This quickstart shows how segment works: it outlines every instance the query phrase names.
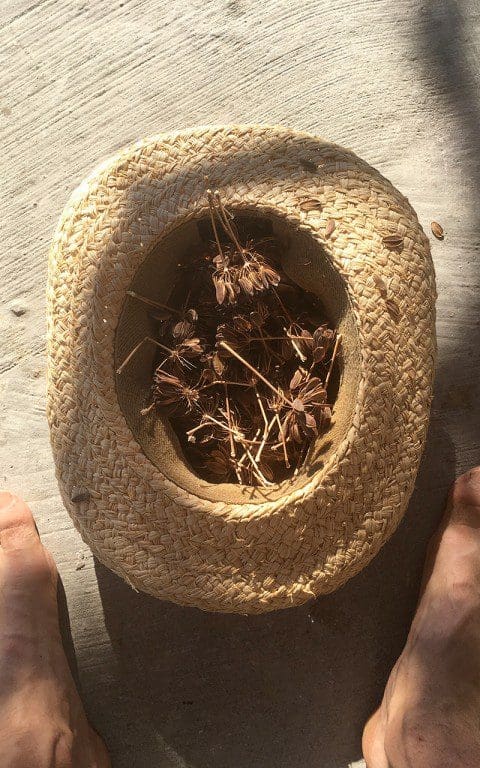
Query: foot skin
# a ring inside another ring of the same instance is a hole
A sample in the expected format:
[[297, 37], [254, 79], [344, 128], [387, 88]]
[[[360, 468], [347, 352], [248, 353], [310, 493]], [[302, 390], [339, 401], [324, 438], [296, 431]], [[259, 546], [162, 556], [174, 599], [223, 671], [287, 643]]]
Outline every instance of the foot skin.
[[31, 512], [24, 502], [8, 493], [0, 493], [0, 748], [2, 768], [109, 768], [110, 763], [103, 743], [89, 726], [63, 650], [58, 621], [56, 590], [57, 572], [52, 556], [41, 544]]
[[381, 706], [367, 724], [363, 737], [363, 750], [367, 768], [478, 768], [480, 762], [480, 466], [459, 478], [452, 489], [443, 522], [429, 547], [421, 596], [405, 648], [389, 678]]

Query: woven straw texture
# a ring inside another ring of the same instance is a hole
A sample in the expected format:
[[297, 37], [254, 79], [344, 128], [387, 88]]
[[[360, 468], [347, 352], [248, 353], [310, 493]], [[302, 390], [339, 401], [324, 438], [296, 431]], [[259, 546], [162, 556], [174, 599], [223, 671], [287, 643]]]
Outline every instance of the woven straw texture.
[[[66, 506], [82, 536], [100, 560], [136, 588], [164, 599], [208, 610], [255, 613], [296, 605], [335, 589], [364, 568], [399, 524], [411, 494], [427, 430], [435, 360], [435, 282], [428, 242], [408, 201], [380, 174], [349, 151], [311, 136], [278, 127], [224, 126], [163, 135], [139, 142], [102, 165], [74, 192], [60, 220], [50, 254], [48, 293], [48, 416], [59, 485]], [[291, 232], [294, 260], [286, 270], [302, 285], [322, 295], [329, 287], [341, 297], [332, 302], [330, 313], [344, 336], [338, 397], [331, 436], [297, 479], [273, 491], [209, 484], [195, 477], [183, 461], [163, 420], [144, 433], [127, 407], [140, 392], [134, 381], [120, 385], [114, 369], [142, 330], [145, 315], [136, 319], [126, 294], [147, 263], [162, 287], [161, 264], [172, 243], [179, 249], [190, 224], [207, 213], [207, 187], [219, 189], [225, 204], [233, 210], [254, 210]], [[401, 248], [387, 247], [382, 238], [390, 233], [404, 237]], [[336, 220], [335, 232], [326, 240], [324, 227], [329, 218]], [[313, 199], [319, 203], [312, 209], [304, 202]]]

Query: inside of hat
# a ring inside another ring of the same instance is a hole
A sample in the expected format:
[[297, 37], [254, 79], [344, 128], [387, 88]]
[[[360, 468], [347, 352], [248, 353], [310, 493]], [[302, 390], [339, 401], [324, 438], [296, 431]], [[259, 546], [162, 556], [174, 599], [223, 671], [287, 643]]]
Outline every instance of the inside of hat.
[[[146, 415], [140, 413], [151, 401], [152, 373], [157, 350], [153, 344], [143, 343], [130, 362], [116, 378], [117, 396], [120, 408], [130, 429], [145, 455], [170, 480], [190, 493], [209, 500], [233, 503], [261, 503], [267, 500], [273, 500], [302, 487], [323, 469], [345, 437], [352, 423], [360, 378], [360, 345], [357, 327], [344, 280], [333, 265], [323, 246], [308, 231], [277, 215], [248, 209], [236, 210], [236, 216], [245, 219], [245, 227], [257, 235], [273, 234], [281, 245], [282, 269], [297, 284], [320, 298], [330, 325], [343, 337], [329, 388], [329, 402], [334, 400], [331, 426], [312, 443], [304, 463], [296, 476], [268, 488], [246, 486], [230, 483], [213, 483], [199, 477], [188, 464], [176, 435], [167, 417], [153, 411]], [[151, 300], [167, 304], [179, 261], [184, 261], [190, 251], [201, 243], [208, 221], [206, 214], [178, 225], [162, 238], [148, 254], [134, 276], [130, 290]], [[126, 294], [116, 333], [115, 350], [115, 368], [119, 366], [143, 338], [154, 336], [156, 324], [149, 306]]]

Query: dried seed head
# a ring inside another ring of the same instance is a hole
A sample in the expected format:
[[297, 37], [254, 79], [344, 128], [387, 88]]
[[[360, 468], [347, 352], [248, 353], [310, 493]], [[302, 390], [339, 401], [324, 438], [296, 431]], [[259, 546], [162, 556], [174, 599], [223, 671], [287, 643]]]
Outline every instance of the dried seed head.
[[213, 355], [212, 360], [212, 365], [214, 370], [217, 375], [217, 376], [221, 377], [223, 375], [225, 368], [224, 362], [221, 359], [218, 354], [218, 352], [217, 352]]
[[307, 374], [306, 369], [298, 368], [295, 372], [290, 382], [289, 387], [292, 391], [297, 389], [304, 381]]
[[240, 315], [233, 316], [233, 323], [235, 330], [245, 334], [250, 332], [252, 328], [252, 323], [244, 316]]
[[197, 404], [199, 399], [199, 392], [197, 388], [190, 386], [176, 376], [165, 372], [162, 368], [158, 367], [154, 374], [154, 380], [152, 394], [155, 405], [160, 409], [164, 410], [170, 414], [184, 415], [189, 413]]
[[195, 325], [198, 319], [198, 315], [195, 309], [189, 309], [184, 314], [180, 321], [177, 322], [173, 327], [172, 334], [175, 339], [182, 340], [188, 338], [193, 333]]

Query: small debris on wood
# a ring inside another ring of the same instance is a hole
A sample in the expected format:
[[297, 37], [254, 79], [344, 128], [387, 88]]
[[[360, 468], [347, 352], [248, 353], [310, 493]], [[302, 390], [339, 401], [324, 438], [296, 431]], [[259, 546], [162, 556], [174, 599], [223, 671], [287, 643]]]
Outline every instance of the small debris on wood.
[[336, 226], [336, 223], [334, 219], [331, 218], [327, 220], [327, 221], [325, 229], [325, 238], [329, 238], [334, 231]]
[[87, 502], [90, 498], [90, 492], [86, 489], [78, 486], [74, 486], [71, 491], [70, 498], [71, 502], [74, 503]]
[[442, 240], [444, 239], [444, 230], [442, 226], [437, 222], [432, 220], [431, 225], [431, 230], [433, 234], [437, 239]]
[[10, 311], [17, 317], [19, 317], [25, 315], [27, 311], [27, 307], [23, 304], [19, 302], [15, 302], [10, 305]]

